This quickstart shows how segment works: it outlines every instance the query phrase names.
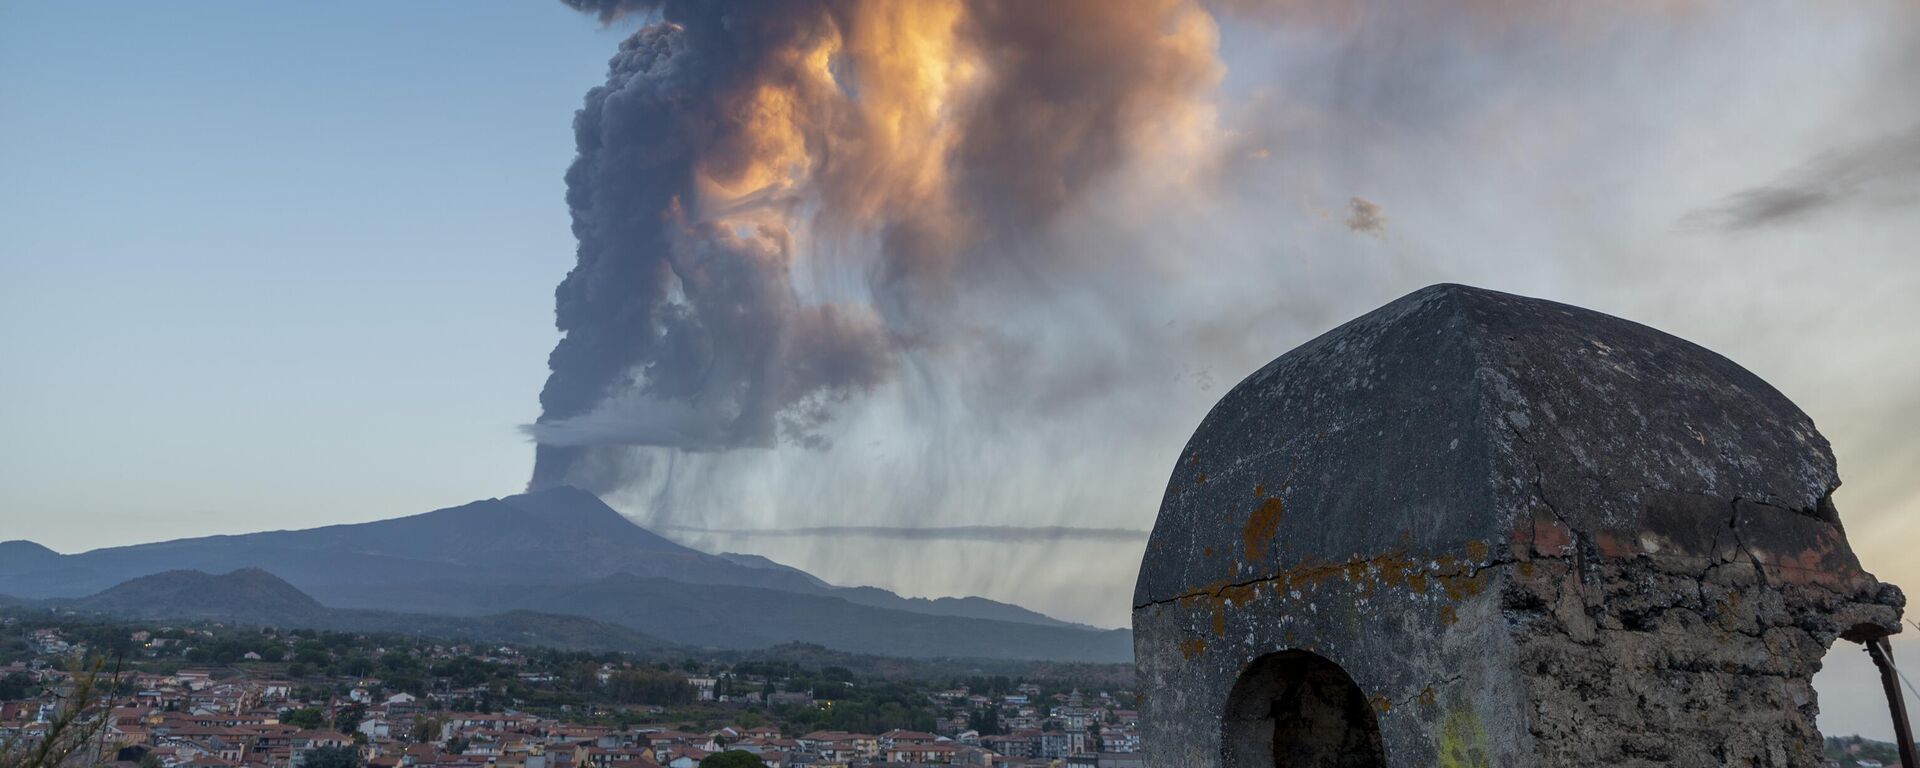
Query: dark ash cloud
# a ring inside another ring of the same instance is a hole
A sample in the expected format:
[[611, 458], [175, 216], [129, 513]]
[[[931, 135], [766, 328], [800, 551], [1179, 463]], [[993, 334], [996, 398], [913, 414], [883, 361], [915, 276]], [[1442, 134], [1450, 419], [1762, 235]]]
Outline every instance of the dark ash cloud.
[[603, 85], [591, 89], [574, 121], [577, 157], [565, 176], [578, 262], [556, 291], [556, 324], [564, 336], [552, 352], [538, 420], [525, 429], [538, 444], [532, 487], [571, 482], [601, 492], [621, 486], [620, 449], [638, 446], [702, 452], [794, 445], [825, 450], [836, 414], [932, 355], [948, 360], [1011, 354], [1028, 339], [984, 330], [963, 305], [984, 292], [1046, 294], [1037, 278], [1078, 255], [1034, 245], [1074, 203], [1183, 119], [1219, 75], [1211, 19], [1191, 0], [936, 3], [812, 0], [785, 1], [565, 0], [568, 6], [607, 21], [642, 13], [653, 21], [622, 43]]
[[1905, 133], [1827, 151], [1773, 183], [1737, 192], [1716, 205], [1695, 211], [1682, 218], [1682, 226], [1735, 231], [1799, 223], [1844, 207], [1880, 208], [1908, 206], [1920, 201], [1920, 126]]

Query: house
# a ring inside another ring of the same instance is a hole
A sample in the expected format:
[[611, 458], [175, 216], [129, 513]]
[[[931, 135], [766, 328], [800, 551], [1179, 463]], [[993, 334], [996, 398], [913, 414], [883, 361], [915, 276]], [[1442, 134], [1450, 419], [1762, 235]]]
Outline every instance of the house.
[[693, 747], [676, 747], [671, 751], [665, 764], [666, 768], [697, 768], [699, 762], [712, 753]]
[[926, 743], [922, 744], [903, 744], [884, 750], [885, 759], [889, 763], [932, 764], [951, 765], [962, 747], [949, 743]]
[[878, 738], [879, 744], [882, 749], [888, 749], [898, 746], [931, 744], [946, 740], [934, 734], [897, 729], [880, 734]]
[[391, 738], [393, 728], [390, 722], [383, 718], [367, 718], [362, 720], [356, 730], [373, 740], [383, 740]]
[[871, 758], [879, 755], [880, 749], [878, 740], [875, 736], [837, 731], [818, 731], [803, 736], [798, 739], [803, 748], [819, 753], [824, 759], [837, 759]]

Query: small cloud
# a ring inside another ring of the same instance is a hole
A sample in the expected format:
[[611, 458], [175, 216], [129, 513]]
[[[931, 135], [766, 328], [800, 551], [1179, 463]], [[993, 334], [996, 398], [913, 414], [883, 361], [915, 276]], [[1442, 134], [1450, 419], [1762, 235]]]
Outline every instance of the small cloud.
[[1350, 201], [1350, 214], [1345, 223], [1348, 228], [1353, 231], [1378, 237], [1385, 236], [1386, 220], [1382, 208], [1377, 204], [1360, 197], [1353, 197]]
[[1738, 191], [1715, 205], [1693, 211], [1680, 219], [1681, 227], [1736, 231], [1796, 223], [1838, 208], [1853, 206], [1892, 207], [1920, 202], [1920, 126], [1905, 133], [1824, 152], [1773, 183]]

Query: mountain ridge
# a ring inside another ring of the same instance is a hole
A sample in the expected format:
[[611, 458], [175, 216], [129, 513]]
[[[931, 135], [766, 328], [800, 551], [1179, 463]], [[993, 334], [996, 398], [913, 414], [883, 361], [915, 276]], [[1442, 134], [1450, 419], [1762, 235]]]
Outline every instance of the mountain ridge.
[[[559, 487], [384, 520], [313, 528], [186, 538], [63, 555], [27, 541], [0, 546], [0, 579], [8, 593], [31, 600], [112, 602], [114, 587], [124, 596], [117, 610], [136, 611], [144, 604], [174, 603], [140, 578], [182, 570], [227, 575], [258, 568], [331, 611], [407, 611], [414, 614], [473, 618], [483, 613], [520, 610], [561, 611], [678, 643], [742, 649], [798, 640], [879, 655], [1109, 660], [1131, 650], [1119, 632], [1072, 624], [1017, 606], [976, 597], [908, 598], [875, 587], [841, 587], [758, 555], [709, 554], [671, 541], [641, 526], [583, 490]], [[294, 619], [310, 615], [312, 607], [268, 591], [258, 598], [263, 611], [271, 607]], [[204, 611], [234, 613], [237, 606], [223, 604]], [[624, 612], [607, 611], [604, 604], [619, 604]]]
[[665, 641], [627, 627], [578, 616], [519, 609], [477, 616], [451, 616], [333, 608], [326, 606], [265, 569], [249, 568], [222, 574], [191, 570], [175, 570], [139, 577], [86, 597], [30, 600], [0, 596], [0, 606], [45, 608], [131, 620], [211, 621], [308, 629], [423, 633], [455, 639], [534, 644], [572, 650], [643, 652], [670, 647]]

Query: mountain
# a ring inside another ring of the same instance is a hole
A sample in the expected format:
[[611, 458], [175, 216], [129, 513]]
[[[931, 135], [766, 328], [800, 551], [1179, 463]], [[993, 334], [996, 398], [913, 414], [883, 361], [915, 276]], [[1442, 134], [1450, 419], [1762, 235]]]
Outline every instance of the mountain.
[[[907, 598], [873, 587], [837, 587], [802, 571], [755, 555], [713, 555], [683, 546], [643, 529], [583, 490], [560, 487], [382, 521], [301, 530], [193, 538], [62, 555], [24, 541], [0, 544], [0, 590], [18, 597], [76, 603], [79, 609], [139, 616], [161, 605], [181, 616], [230, 616], [244, 604], [258, 622], [325, 621], [337, 629], [394, 623], [393, 612], [471, 619], [504, 612], [533, 611], [587, 617], [601, 623], [588, 634], [617, 630], [706, 647], [744, 649], [798, 641], [867, 653], [924, 658], [937, 656], [1074, 661], [1124, 660], [1131, 651], [1127, 633], [1074, 625], [1016, 606], [980, 598]], [[313, 606], [267, 589], [257, 570], [282, 580], [328, 612], [314, 619]]]
[[33, 542], [22, 540], [0, 541], [0, 569], [9, 564], [42, 565], [57, 562], [62, 556], [53, 550]]
[[62, 606], [77, 611], [108, 614], [124, 618], [157, 619], [229, 619], [242, 615], [257, 623], [286, 624], [317, 621], [329, 609], [268, 571], [249, 567], [222, 575], [189, 570], [175, 570], [136, 578], [85, 598], [62, 602]]
[[673, 643], [727, 649], [755, 649], [791, 642], [812, 643], [847, 652], [911, 658], [948, 658], [1062, 660], [1114, 663], [1132, 660], [1131, 634], [1124, 630], [1098, 630], [1072, 625], [1054, 626], [956, 616], [935, 615], [857, 604], [835, 595], [805, 595], [762, 588], [731, 585], [698, 585], [657, 578], [620, 574], [585, 583], [494, 588], [448, 583], [412, 585], [383, 593], [383, 603], [396, 610], [423, 612], [445, 604], [450, 596], [468, 612], [486, 613], [529, 608], [580, 615], [631, 628]]
[[774, 561], [761, 555], [736, 553], [720, 553], [716, 556], [745, 567], [785, 572], [802, 578], [819, 589], [832, 589], [833, 585], [801, 570]]
[[1063, 621], [1019, 606], [977, 597], [906, 598], [889, 591], [873, 587], [836, 587], [801, 570], [781, 564], [759, 555], [721, 552], [720, 557], [744, 566], [784, 571], [795, 575], [820, 588], [820, 592], [862, 605], [936, 615], [943, 615], [1038, 624], [1048, 626], [1073, 626], [1091, 629], [1095, 628]]
[[75, 596], [91, 593], [134, 577], [170, 570], [228, 571], [270, 565], [276, 574], [303, 588], [379, 585], [398, 582], [453, 578], [498, 583], [567, 582], [621, 573], [666, 576], [697, 583], [733, 583], [817, 590], [804, 578], [776, 570], [750, 568], [673, 543], [636, 525], [585, 491], [563, 487], [539, 492], [486, 500], [396, 519], [302, 530], [214, 536], [95, 550], [47, 562], [42, 558], [0, 562], [0, 576], [7, 576], [12, 594], [31, 597]]
[[105, 549], [63, 556], [27, 541], [0, 545], [0, 579], [9, 595], [34, 598], [82, 596], [140, 576], [172, 570], [198, 570], [217, 574], [244, 568], [267, 568], [302, 589], [340, 605], [333, 597], [344, 595], [356, 605], [378, 606], [379, 592], [392, 584], [453, 581], [492, 584], [572, 583], [621, 574], [667, 578], [688, 583], [755, 586], [807, 594], [838, 594], [860, 604], [916, 612], [1059, 625], [1065, 623], [1023, 608], [980, 598], [909, 599], [870, 586], [844, 590], [797, 569], [754, 555], [711, 555], [676, 543], [642, 528], [586, 491], [562, 486], [535, 492], [476, 502], [395, 519], [301, 530], [201, 537]]
[[39, 607], [137, 620], [216, 621], [250, 625], [271, 625], [289, 628], [408, 633], [457, 640], [544, 646], [573, 650], [644, 652], [667, 648], [670, 644], [632, 629], [580, 616], [518, 610], [479, 616], [446, 616], [329, 608], [264, 569], [243, 569], [220, 575], [188, 570], [171, 571], [136, 578], [87, 597], [14, 602], [21, 607]]

